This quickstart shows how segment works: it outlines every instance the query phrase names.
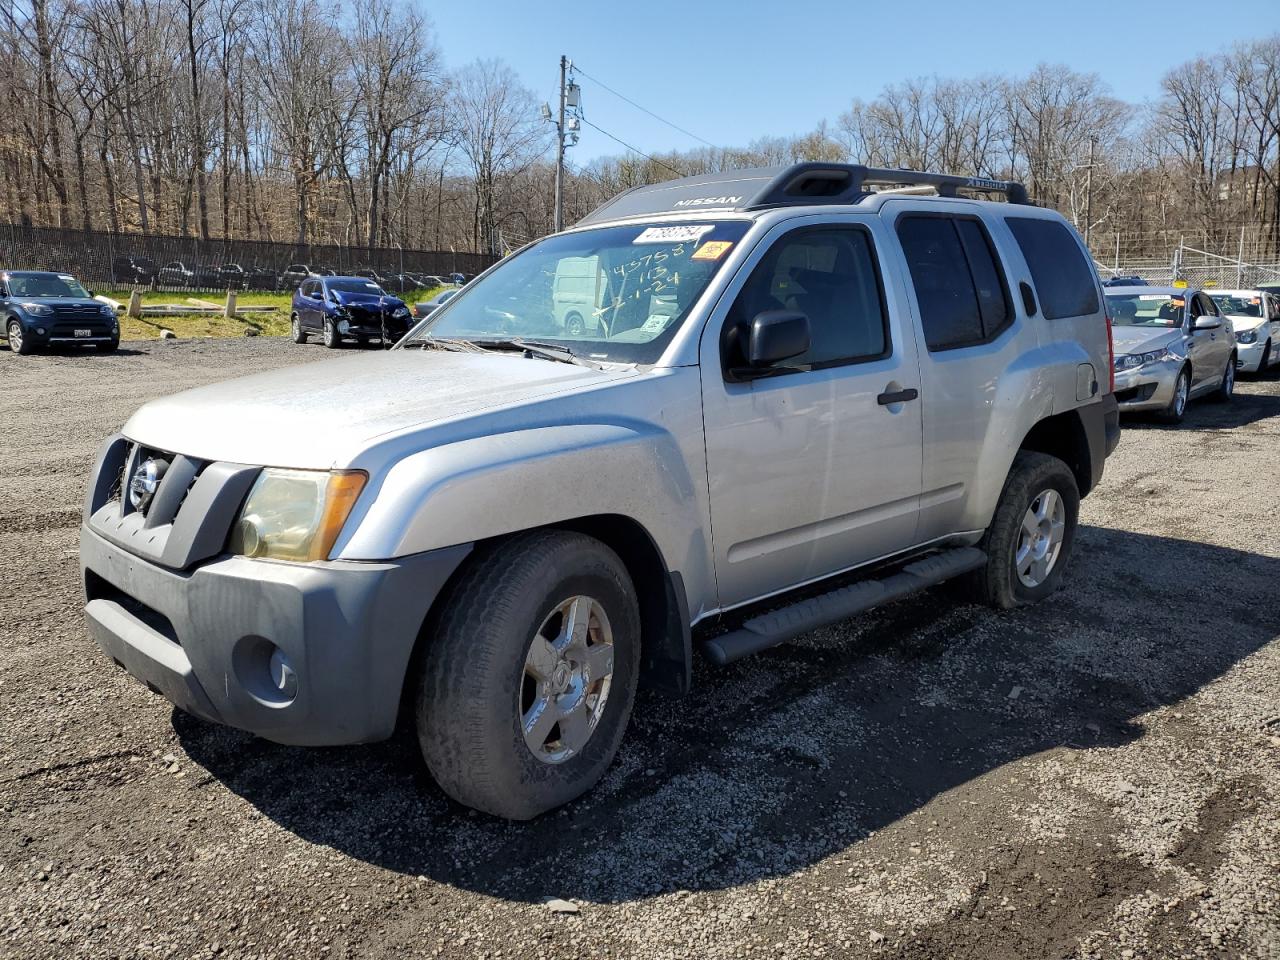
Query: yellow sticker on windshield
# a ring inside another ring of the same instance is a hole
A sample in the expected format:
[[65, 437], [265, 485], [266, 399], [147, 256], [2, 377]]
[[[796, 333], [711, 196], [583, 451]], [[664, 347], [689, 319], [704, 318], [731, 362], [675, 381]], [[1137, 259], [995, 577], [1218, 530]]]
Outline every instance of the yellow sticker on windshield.
[[691, 256], [691, 260], [717, 260], [721, 257], [733, 246], [733, 242], [729, 241], [708, 241], [700, 246]]

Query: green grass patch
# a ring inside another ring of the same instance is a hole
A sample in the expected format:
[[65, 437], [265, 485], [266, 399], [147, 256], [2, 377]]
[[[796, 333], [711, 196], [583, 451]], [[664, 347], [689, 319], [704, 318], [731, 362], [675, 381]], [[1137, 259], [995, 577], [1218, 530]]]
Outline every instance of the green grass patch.
[[[158, 339], [162, 330], [171, 330], [178, 338], [243, 337], [250, 328], [264, 336], [286, 336], [290, 329], [291, 292], [238, 291], [237, 304], [240, 311], [251, 306], [276, 307], [272, 312], [239, 312], [234, 320], [219, 313], [132, 317], [120, 314], [121, 338], [125, 340]], [[221, 305], [226, 303], [226, 294], [141, 291], [142, 305], [188, 305], [188, 298]], [[412, 307], [414, 303], [430, 300], [443, 287], [427, 290], [416, 290], [396, 295]], [[131, 290], [98, 290], [101, 294], [128, 306]]]

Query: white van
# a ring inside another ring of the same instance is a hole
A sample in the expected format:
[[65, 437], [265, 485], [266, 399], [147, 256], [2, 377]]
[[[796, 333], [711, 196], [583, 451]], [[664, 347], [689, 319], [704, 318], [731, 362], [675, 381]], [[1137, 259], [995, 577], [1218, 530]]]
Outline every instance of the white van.
[[558, 261], [554, 281], [552, 302], [553, 314], [557, 323], [568, 336], [580, 336], [588, 332], [594, 333], [600, 328], [597, 315], [606, 286], [604, 272], [600, 269], [598, 256], [584, 257], [567, 257]]

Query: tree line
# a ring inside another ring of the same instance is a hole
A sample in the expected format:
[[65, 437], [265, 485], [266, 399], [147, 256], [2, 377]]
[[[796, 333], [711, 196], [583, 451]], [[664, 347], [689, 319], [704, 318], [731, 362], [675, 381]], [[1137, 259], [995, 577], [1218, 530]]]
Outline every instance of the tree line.
[[[0, 222], [131, 233], [367, 247], [499, 252], [550, 231], [553, 217], [552, 127], [538, 114], [541, 100], [499, 59], [449, 69], [428, 18], [417, 0], [369, 0], [343, 8], [332, 0], [16, 0], [5, 9], [0, 94], [8, 120], [0, 137]], [[928, 77], [897, 82], [801, 136], [763, 137], [747, 145], [645, 155], [629, 152], [569, 167], [566, 177], [566, 223], [623, 189], [684, 175], [810, 159], [856, 162], [1023, 180], [1036, 200], [1065, 211], [1101, 256], [1124, 239], [1126, 257], [1148, 255], [1174, 234], [1226, 251], [1247, 235], [1252, 256], [1280, 257], [1280, 39], [1279, 35], [1189, 60], [1165, 74], [1157, 101], [1137, 105], [1114, 98], [1102, 77], [1046, 64], [1020, 76]], [[584, 80], [584, 97], [607, 96]]]

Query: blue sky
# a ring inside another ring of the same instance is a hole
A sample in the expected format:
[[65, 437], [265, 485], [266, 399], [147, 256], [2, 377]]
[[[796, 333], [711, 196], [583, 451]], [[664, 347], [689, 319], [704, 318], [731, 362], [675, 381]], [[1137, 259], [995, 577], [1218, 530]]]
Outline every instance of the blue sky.
[[[1179, 62], [1246, 40], [1280, 31], [1280, 4], [1275, 0], [1241, 0], [1138, 2], [1090, 0], [1044, 3], [989, 0], [979, 5], [929, 0], [875, 5], [845, 0], [781, 0], [777, 2], [709, 0], [476, 0], [466, 4], [455, 1], [427, 6], [450, 69], [475, 59], [497, 57], [509, 63], [541, 100], [554, 101], [561, 52], [580, 64], [582, 70], [652, 111], [716, 145], [743, 145], [758, 136], [806, 133], [824, 118], [834, 121], [854, 97], [871, 98], [886, 84], [921, 75], [966, 76], [987, 72], [1022, 73], [1043, 60], [1102, 75], [1116, 96], [1136, 102], [1156, 98], [1162, 73]], [[590, 121], [645, 152], [697, 147], [698, 141], [667, 127], [581, 77], [585, 114]], [[622, 147], [588, 127], [568, 157], [578, 166], [597, 156], [624, 152]]]

